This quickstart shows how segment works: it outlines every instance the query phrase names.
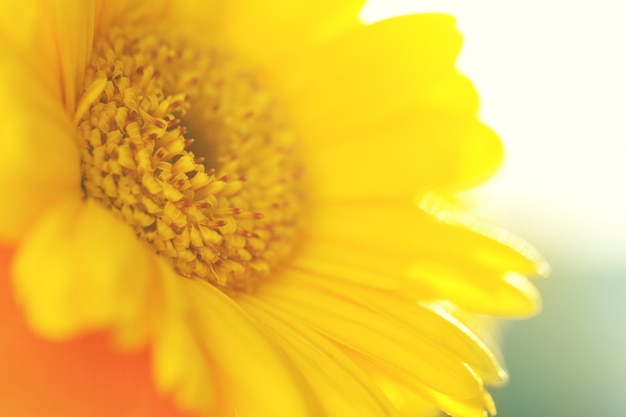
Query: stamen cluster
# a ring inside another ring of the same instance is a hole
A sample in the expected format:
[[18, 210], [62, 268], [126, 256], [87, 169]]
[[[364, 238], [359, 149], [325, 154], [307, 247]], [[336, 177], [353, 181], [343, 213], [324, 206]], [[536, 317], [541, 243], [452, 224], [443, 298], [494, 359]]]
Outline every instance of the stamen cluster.
[[177, 272], [186, 277], [204, 279], [225, 290], [239, 290], [247, 288], [289, 254], [296, 231], [300, 204], [299, 183], [300, 169], [295, 158], [292, 134], [282, 121], [273, 98], [261, 85], [259, 75], [214, 48], [197, 50], [182, 40], [164, 39], [156, 35], [147, 35], [135, 30], [111, 30], [107, 38], [96, 41], [92, 59], [85, 76], [85, 90], [82, 100], [92, 100], [78, 124], [81, 155], [82, 182], [85, 198], [95, 199], [132, 227], [137, 236], [170, 262]]

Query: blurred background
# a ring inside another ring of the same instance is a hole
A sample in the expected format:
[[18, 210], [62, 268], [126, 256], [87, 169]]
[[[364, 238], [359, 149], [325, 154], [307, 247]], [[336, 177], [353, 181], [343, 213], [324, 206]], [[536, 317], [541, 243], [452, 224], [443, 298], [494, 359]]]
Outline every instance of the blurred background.
[[626, 30], [626, 2], [622, 0], [430, 0], [371, 0], [361, 16], [366, 21], [413, 11], [442, 11], [455, 15], [466, 42], [457, 66], [475, 82], [482, 97], [481, 117], [501, 135], [508, 153], [500, 174], [471, 195], [479, 202], [479, 214], [525, 238], [538, 248], [551, 264], [553, 273], [549, 279], [536, 282], [543, 295], [544, 305], [542, 314], [529, 320], [507, 323], [503, 331], [503, 345], [511, 380], [507, 386], [492, 390], [501, 417], [626, 417], [626, 222]]

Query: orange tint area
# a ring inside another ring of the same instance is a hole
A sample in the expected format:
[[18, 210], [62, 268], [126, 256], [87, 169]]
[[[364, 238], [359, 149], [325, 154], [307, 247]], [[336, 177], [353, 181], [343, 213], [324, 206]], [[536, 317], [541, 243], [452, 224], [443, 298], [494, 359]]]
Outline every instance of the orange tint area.
[[152, 382], [148, 351], [128, 354], [114, 353], [104, 334], [89, 335], [71, 341], [57, 342], [45, 340], [31, 332], [13, 298], [9, 278], [9, 267], [13, 251], [4, 247], [0, 248], [0, 415], [16, 417], [50, 416], [57, 417], [159, 417], [190, 416], [177, 410], [169, 398], [156, 392]]

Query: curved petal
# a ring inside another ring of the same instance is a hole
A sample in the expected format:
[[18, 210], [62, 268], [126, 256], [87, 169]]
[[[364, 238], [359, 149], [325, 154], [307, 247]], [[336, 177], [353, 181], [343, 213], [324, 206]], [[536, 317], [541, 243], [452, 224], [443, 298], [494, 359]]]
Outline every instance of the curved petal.
[[[150, 2], [139, 0], [96, 0], [96, 12], [95, 31], [97, 35], [102, 35], [113, 26], [127, 26], [149, 28], [159, 33], [173, 33], [190, 35], [189, 39], [196, 39], [201, 42], [212, 39], [215, 44], [215, 33], [224, 18], [224, 7], [226, 3], [215, 0], [182, 0], [175, 2], [164, 0], [154, 0]], [[197, 36], [201, 32], [203, 36]]]
[[395, 291], [401, 296], [419, 296], [421, 300], [449, 300], [472, 311], [510, 316], [523, 316], [536, 312], [540, 301], [536, 290], [522, 275], [542, 274], [547, 271], [544, 261], [531, 246], [513, 235], [479, 221], [457, 209], [448, 211], [447, 221], [443, 221], [427, 212], [405, 205], [371, 204], [367, 206], [348, 205], [317, 206], [311, 218], [305, 242], [293, 264], [301, 268], [333, 274], [344, 281]]
[[76, 107], [76, 99], [82, 85], [83, 76], [87, 63], [90, 58], [95, 28], [95, 16], [96, 4], [95, 0], [88, 0], [77, 2], [70, 0], [55, 0], [46, 3], [46, 17], [52, 25], [52, 34], [54, 38], [57, 51], [57, 64], [60, 69], [60, 79], [65, 107], [68, 115], [72, 117]]
[[4, 11], [0, 16], [0, 38], [4, 42], [21, 46], [31, 45], [39, 38], [38, 34], [39, 30], [38, 24], [42, 16], [42, 2], [33, 1], [24, 3], [12, 2], [8, 2], [2, 6]]
[[258, 297], [245, 295], [238, 298], [239, 303], [256, 319], [263, 325], [266, 330], [297, 365], [318, 398], [322, 398], [323, 415], [334, 416], [354, 417], [385, 416], [396, 415], [396, 411], [378, 389], [371, 379], [334, 345], [312, 329], [306, 323], [293, 316], [283, 314], [280, 310]]
[[475, 417], [486, 417], [488, 411], [491, 415], [495, 415], [495, 407], [490, 395], [486, 391], [482, 391], [472, 398], [460, 399], [416, 386], [385, 372], [364, 358], [354, 357], [355, 361], [377, 380], [388, 396], [393, 399], [402, 416], [440, 416], [441, 412], [433, 413], [432, 409], [436, 407], [447, 414], [452, 416]]
[[250, 0], [230, 0], [225, 8], [218, 35], [219, 40], [240, 53], [242, 57], [274, 75], [279, 71], [283, 71], [294, 56], [306, 55], [311, 46], [332, 37], [350, 27], [358, 24], [358, 13], [364, 2], [363, 0], [347, 0], [338, 2], [330, 0], [313, 1], [309, 0], [296, 0], [287, 2], [279, 0], [269, 0], [261, 2]]
[[475, 218], [461, 209], [450, 204], [439, 204], [423, 210], [409, 204], [372, 204], [316, 205], [310, 220], [310, 226], [307, 230], [307, 235], [321, 240], [351, 245], [356, 249], [367, 249], [397, 258], [419, 260], [426, 259], [443, 261], [447, 264], [460, 266], [473, 265], [504, 272], [511, 271], [526, 275], [546, 275], [549, 271], [547, 264], [534, 248], [518, 237], [502, 229]]
[[525, 277], [515, 274], [495, 274], [490, 271], [478, 268], [467, 270], [458, 269], [435, 263], [424, 262], [416, 265], [410, 272], [415, 281], [422, 286], [423, 292], [434, 298], [443, 298], [451, 301], [467, 310], [479, 313], [504, 317], [527, 317], [538, 313], [541, 308], [541, 298], [536, 288]]
[[296, 271], [289, 271], [276, 282], [268, 283], [258, 290], [258, 297], [279, 309], [285, 315], [298, 317], [322, 334], [350, 350], [369, 359], [383, 367], [390, 373], [398, 375], [419, 385], [459, 398], [473, 397], [481, 388], [481, 381], [465, 364], [418, 332], [381, 314], [348, 295], [343, 296], [327, 288], [316, 287], [315, 282], [317, 277], [309, 277]]
[[25, 321], [22, 313], [12, 297], [9, 275], [9, 266], [12, 260], [12, 251], [0, 247], [0, 398], [0, 414], [17, 417], [27, 417], [39, 415], [49, 415], [51, 411], [65, 417], [80, 417], [85, 416], [108, 417], [113, 415], [123, 417], [163, 417], [188, 416], [176, 408], [169, 399], [155, 391], [152, 379], [147, 351], [143, 350], [131, 353], [112, 350], [110, 343], [103, 334], [93, 334], [62, 342], [46, 340], [33, 333]]
[[[304, 267], [296, 260], [294, 268], [303, 273], [297, 275], [300, 283], [313, 288], [312, 292], [323, 291], [352, 304], [361, 304], [366, 308], [388, 321], [389, 326], [399, 326], [412, 331], [453, 355], [456, 360], [466, 363], [487, 382], [492, 384], [505, 382], [508, 377], [499, 362], [500, 354], [494, 342], [479, 329], [479, 325], [471, 317], [449, 302], [439, 301], [425, 301], [426, 296], [421, 298], [419, 292], [400, 287], [393, 289], [371, 287], [359, 281], [359, 270], [352, 270], [352, 281], [346, 281], [340, 268], [336, 272], [332, 268], [319, 270], [316, 263]], [[407, 296], [411, 292], [414, 296]]]
[[78, 196], [80, 192], [80, 179], [78, 150], [73, 139], [73, 130], [59, 99], [40, 76], [36, 68], [20, 58], [17, 54], [9, 53], [0, 55], [0, 94], [2, 101], [0, 108], [4, 116], [0, 128], [0, 164], [2, 171], [0, 178], [0, 193], [3, 197], [3, 213], [0, 217], [0, 240], [16, 241], [27, 231], [35, 220], [47, 206], [68, 195]]
[[283, 415], [296, 417], [316, 415], [316, 405], [307, 394], [307, 388], [300, 381], [298, 373], [284, 356], [284, 353], [270, 342], [257, 327], [257, 323], [229, 297], [206, 282], [197, 280], [184, 280], [195, 314], [197, 335], [207, 352], [214, 361], [216, 368], [225, 384], [225, 400], [236, 411], [235, 415], [245, 417]]
[[[481, 244], [477, 246], [470, 244], [470, 253], [472, 258], [489, 267], [509, 270], [531, 276], [549, 276], [550, 268], [548, 264], [536, 249], [522, 239], [503, 229], [477, 218], [461, 207], [442, 197], [434, 194], [427, 194], [416, 200], [418, 207], [436, 220], [436, 224], [440, 224], [446, 230], [459, 232], [463, 235], [477, 239]], [[462, 236], [456, 235], [446, 235], [441, 237], [442, 240], [447, 238], [454, 242], [467, 244], [467, 239], [456, 240]]]
[[[6, 2], [3, 6], [3, 12], [0, 17], [0, 41], [3, 47], [2, 58], [6, 60], [10, 59], [20, 59], [23, 65], [27, 66], [29, 71], [36, 75], [36, 85], [40, 84], [61, 101], [60, 71], [54, 35], [54, 26], [48, 17], [48, 12], [45, 1], [39, 0], [26, 2]], [[3, 94], [3, 101], [10, 102], [15, 98]], [[21, 87], [28, 87], [32, 83], [25, 82], [17, 84]], [[4, 75], [0, 80], [5, 80]]]
[[68, 198], [48, 210], [25, 239], [16, 256], [13, 280], [18, 301], [23, 307], [30, 323], [37, 332], [52, 338], [62, 339], [96, 329], [111, 329], [118, 333], [115, 337], [124, 345], [137, 346], [145, 343], [147, 335], [144, 306], [147, 302], [148, 286], [156, 268], [149, 254], [133, 234], [131, 229], [116, 219], [106, 210], [90, 200], [84, 202], [77, 198]]
[[[447, 193], [460, 191], [482, 182], [500, 166], [502, 147], [498, 137], [491, 129], [475, 120], [464, 119], [443, 111], [422, 111], [410, 119], [413, 125], [399, 125], [389, 120], [386, 128], [377, 125], [369, 133], [349, 132], [335, 137], [338, 142], [333, 145], [309, 147], [305, 143], [302, 147], [306, 156], [306, 173], [311, 179], [309, 188], [312, 198], [322, 203], [340, 202], [357, 198], [403, 198], [407, 201], [420, 192], [434, 190]], [[343, 137], [357, 139], [353, 142], [342, 141]]]
[[308, 243], [306, 249], [290, 263], [299, 269], [316, 274], [324, 274], [336, 280], [370, 288], [392, 291], [398, 297], [407, 301], [426, 300], [448, 300], [470, 311], [486, 314], [513, 317], [522, 317], [537, 313], [541, 306], [541, 300], [537, 291], [526, 277], [516, 274], [474, 267], [469, 268], [462, 264], [451, 266], [445, 260], [435, 261], [427, 261], [399, 256], [371, 248], [350, 249], [350, 244], [321, 240]]
[[329, 205], [316, 205], [307, 230], [307, 236], [338, 243], [353, 244], [355, 249], [379, 250], [381, 254], [386, 254], [401, 258], [420, 260], [424, 259], [441, 261], [454, 266], [477, 266], [502, 272], [510, 271], [531, 276], [544, 275], [550, 272], [545, 261], [532, 246], [518, 237], [502, 229], [480, 220], [465, 211], [449, 203], [430, 207], [425, 211], [409, 204], [378, 203], [365, 201], [361, 204]]
[[[289, 100], [290, 107], [294, 112], [295, 119], [318, 132], [343, 132], [363, 124], [373, 125], [377, 122], [411, 114], [418, 115], [419, 110], [451, 109], [468, 118], [475, 117], [479, 98], [471, 84], [455, 70], [455, 61], [461, 46], [461, 37], [451, 16], [430, 14], [419, 14], [398, 17], [381, 21], [371, 25], [359, 25], [344, 34], [317, 46], [306, 55], [291, 56], [292, 62], [287, 66], [275, 68], [278, 86]], [[355, 140], [359, 139], [324, 135], [318, 137], [319, 143], [328, 144], [340, 140]]]
[[454, 62], [460, 47], [460, 37], [450, 16], [438, 15], [414, 15], [396, 18], [357, 28], [311, 51], [305, 56], [295, 57], [292, 62], [275, 69], [276, 86], [282, 93], [301, 140], [314, 193], [317, 198], [332, 200], [357, 196], [402, 196], [408, 198], [420, 191], [431, 189], [455, 191], [469, 187], [493, 173], [502, 157], [501, 143], [495, 134], [477, 120], [478, 97], [472, 84], [455, 69]]
[[137, 240], [132, 230], [95, 202], [70, 199], [49, 209], [21, 246], [15, 260], [13, 279], [17, 297], [31, 326], [38, 333], [52, 339], [62, 340], [98, 330], [108, 331], [115, 345], [124, 350], [134, 349], [151, 343], [156, 384], [160, 390], [172, 392], [181, 408], [197, 410], [209, 410], [216, 407], [216, 389], [211, 367], [191, 328], [189, 299], [181, 283], [183, 278], [173, 273], [168, 265], [164, 265]]
[[200, 415], [218, 415], [226, 417], [232, 415], [226, 411], [222, 385], [212, 357], [203, 347], [201, 339], [197, 333], [197, 320], [194, 314], [193, 304], [188, 296], [182, 277], [175, 273], [169, 265], [157, 257], [158, 271], [148, 294], [150, 302], [148, 307], [146, 323], [151, 331], [152, 360], [155, 383], [160, 391], [172, 393], [178, 405], [187, 410], [193, 410]]

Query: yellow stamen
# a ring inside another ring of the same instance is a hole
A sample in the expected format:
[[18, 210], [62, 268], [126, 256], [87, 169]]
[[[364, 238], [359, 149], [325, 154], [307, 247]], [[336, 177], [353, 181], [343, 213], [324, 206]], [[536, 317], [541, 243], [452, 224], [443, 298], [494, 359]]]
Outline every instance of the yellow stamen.
[[107, 37], [96, 41], [92, 60], [85, 74], [85, 87], [79, 102], [78, 126], [81, 154], [82, 186], [86, 197], [98, 201], [131, 226], [139, 238], [150, 244], [156, 253], [166, 258], [182, 276], [207, 280], [224, 290], [246, 290], [290, 253], [298, 222], [300, 201], [298, 178], [300, 170], [295, 157], [292, 135], [281, 119], [273, 98], [262, 86], [259, 75], [217, 49], [196, 50], [183, 41], [143, 34], [136, 30], [115, 29]]

